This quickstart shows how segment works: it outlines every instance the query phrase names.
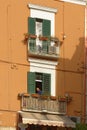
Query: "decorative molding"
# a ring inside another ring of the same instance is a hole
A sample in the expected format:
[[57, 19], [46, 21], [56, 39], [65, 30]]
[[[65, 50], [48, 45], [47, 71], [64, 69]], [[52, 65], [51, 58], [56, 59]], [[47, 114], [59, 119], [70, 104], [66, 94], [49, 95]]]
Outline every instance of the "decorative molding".
[[38, 68], [38, 66], [42, 68], [54, 69], [55, 71], [55, 68], [58, 63], [57, 61], [51, 61], [38, 59], [28, 57], [30, 58], [28, 59], [30, 63], [30, 65], [35, 66], [37, 66]]
[[42, 10], [43, 11], [55, 13], [57, 12], [57, 9], [55, 8], [51, 8], [44, 6], [42, 6], [34, 4], [28, 4], [28, 7], [31, 9]]
[[[55, 88], [56, 84], [56, 66], [58, 63], [58, 61], [54, 61], [42, 59], [38, 59], [29, 57], [28, 60], [30, 63], [30, 71], [32, 72], [36, 72], [47, 73], [51, 74], [51, 80], [52, 78], [51, 83], [51, 95], [54, 96], [56, 95], [56, 86]], [[30, 15], [31, 17], [35, 17], [43, 19], [47, 19], [51, 21], [51, 36], [54, 36], [55, 34], [55, 14], [57, 11], [57, 9], [53, 8], [45, 7], [47, 6], [42, 6], [34, 4], [28, 4], [28, 6], [30, 9]]]
[[51, 96], [55, 96], [56, 94], [56, 86], [55, 88], [56, 84], [56, 65], [59, 63], [56, 61], [52, 61], [37, 59], [33, 58], [29, 58], [28, 60], [30, 63], [30, 71], [32, 72], [36, 72], [47, 73], [51, 74], [51, 80], [52, 78], [51, 83]]
[[86, 5], [86, 0], [59, 0], [61, 1], [73, 3], [75, 4]]

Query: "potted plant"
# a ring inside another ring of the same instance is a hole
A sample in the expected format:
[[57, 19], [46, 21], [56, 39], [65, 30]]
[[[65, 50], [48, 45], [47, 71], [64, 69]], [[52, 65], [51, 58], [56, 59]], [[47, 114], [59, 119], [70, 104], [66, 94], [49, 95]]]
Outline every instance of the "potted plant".
[[34, 39], [38, 38], [37, 37], [37, 35], [31, 34], [29, 34], [29, 38]]
[[37, 35], [25, 33], [24, 35], [25, 37], [24, 41], [27, 41], [30, 37], [32, 39], [36, 39], [37, 37]]
[[39, 39], [40, 40], [45, 41], [49, 40], [49, 38], [45, 36], [41, 36], [40, 34]]
[[72, 97], [70, 96], [59, 96], [58, 99], [58, 101], [70, 103], [68, 102], [72, 101]]
[[38, 94], [34, 93], [30, 95], [34, 98], [38, 98], [40, 96]]
[[50, 96], [50, 99], [53, 100], [57, 100], [57, 97], [55, 96]]
[[58, 99], [58, 101], [62, 102], [66, 102], [66, 98], [62, 96], [59, 96]]

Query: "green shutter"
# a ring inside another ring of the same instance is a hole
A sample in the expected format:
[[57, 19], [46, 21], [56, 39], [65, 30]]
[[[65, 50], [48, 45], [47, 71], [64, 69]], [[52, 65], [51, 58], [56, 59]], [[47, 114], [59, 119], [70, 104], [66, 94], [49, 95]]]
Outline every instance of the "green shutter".
[[31, 39], [30, 38], [29, 43], [30, 52], [35, 52], [36, 50], [36, 40], [35, 39]]
[[42, 46], [42, 52], [47, 54], [48, 50], [48, 45], [47, 41], [43, 41]]
[[33, 72], [28, 72], [27, 75], [27, 89], [28, 93], [35, 93], [35, 73]]
[[50, 95], [51, 82], [51, 75], [49, 74], [43, 73], [43, 78], [42, 87], [43, 91], [42, 89], [44, 95]]
[[34, 18], [28, 17], [28, 33], [31, 34], [35, 35], [35, 23], [36, 19]]
[[48, 38], [51, 34], [51, 24], [50, 20], [45, 20], [43, 19], [42, 32], [43, 36], [48, 36]]
[[[34, 18], [28, 17], [28, 33], [34, 35], [35, 35], [35, 25], [36, 19]], [[30, 49], [31, 52], [35, 52], [36, 48], [36, 39], [30, 39], [29, 45]]]
[[[51, 33], [51, 24], [50, 20], [43, 20], [42, 31], [42, 35], [45, 36], [50, 37]], [[50, 42], [48, 41], [43, 41], [42, 46], [43, 53], [46, 53], [47, 55], [48, 51], [48, 47], [50, 44]]]

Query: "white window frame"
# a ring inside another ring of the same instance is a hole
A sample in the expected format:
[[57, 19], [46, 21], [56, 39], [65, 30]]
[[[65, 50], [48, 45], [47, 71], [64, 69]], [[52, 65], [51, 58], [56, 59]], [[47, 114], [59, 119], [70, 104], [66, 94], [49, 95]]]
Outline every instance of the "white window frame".
[[55, 36], [55, 14], [57, 11], [58, 10], [54, 8], [50, 8], [42, 6], [32, 4], [28, 4], [28, 5], [30, 9], [30, 16], [32, 17], [36, 17], [42, 19], [46, 19], [51, 21], [51, 36]]
[[[28, 60], [30, 63], [30, 72], [36, 72], [47, 73], [51, 74], [51, 95], [54, 96], [56, 95], [56, 65], [59, 63], [56, 61], [49, 61], [40, 59], [30, 58], [30, 56]], [[51, 21], [51, 36], [55, 36], [55, 14], [57, 11], [57, 9], [53, 8], [46, 7], [38, 5], [32, 4], [28, 4], [28, 6], [30, 9], [30, 17], [34, 17], [34, 18], [36, 17], [42, 19], [46, 19]]]
[[87, 1], [86, 3], [86, 0], [59, 0], [61, 1], [68, 2], [81, 5], [86, 5]]

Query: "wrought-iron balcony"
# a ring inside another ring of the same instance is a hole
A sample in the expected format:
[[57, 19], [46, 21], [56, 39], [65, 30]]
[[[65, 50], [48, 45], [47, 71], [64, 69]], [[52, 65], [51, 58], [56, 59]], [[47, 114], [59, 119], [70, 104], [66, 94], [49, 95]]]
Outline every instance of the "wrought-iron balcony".
[[44, 49], [39, 46], [41, 45], [38, 45], [34, 46], [34, 48], [30, 48], [29, 46], [28, 53], [29, 55], [33, 57], [38, 57], [38, 56], [43, 58], [47, 57], [48, 58], [58, 58], [59, 56], [59, 48], [54, 46], [48, 46], [48, 50], [47, 51], [43, 50]]
[[29, 35], [27, 39], [28, 45], [28, 52], [29, 56], [34, 57], [45, 58], [58, 59], [59, 55], [59, 49], [60, 43], [58, 39], [57, 38], [53, 38], [49, 39], [48, 37], [38, 37], [35, 35]]
[[21, 110], [24, 111], [28, 111], [39, 112], [43, 112], [57, 114], [66, 114], [66, 110], [67, 102], [65, 101], [59, 101], [57, 97], [51, 96], [46, 96], [42, 95], [40, 96], [37, 94], [19, 94], [19, 95], [21, 98]]

